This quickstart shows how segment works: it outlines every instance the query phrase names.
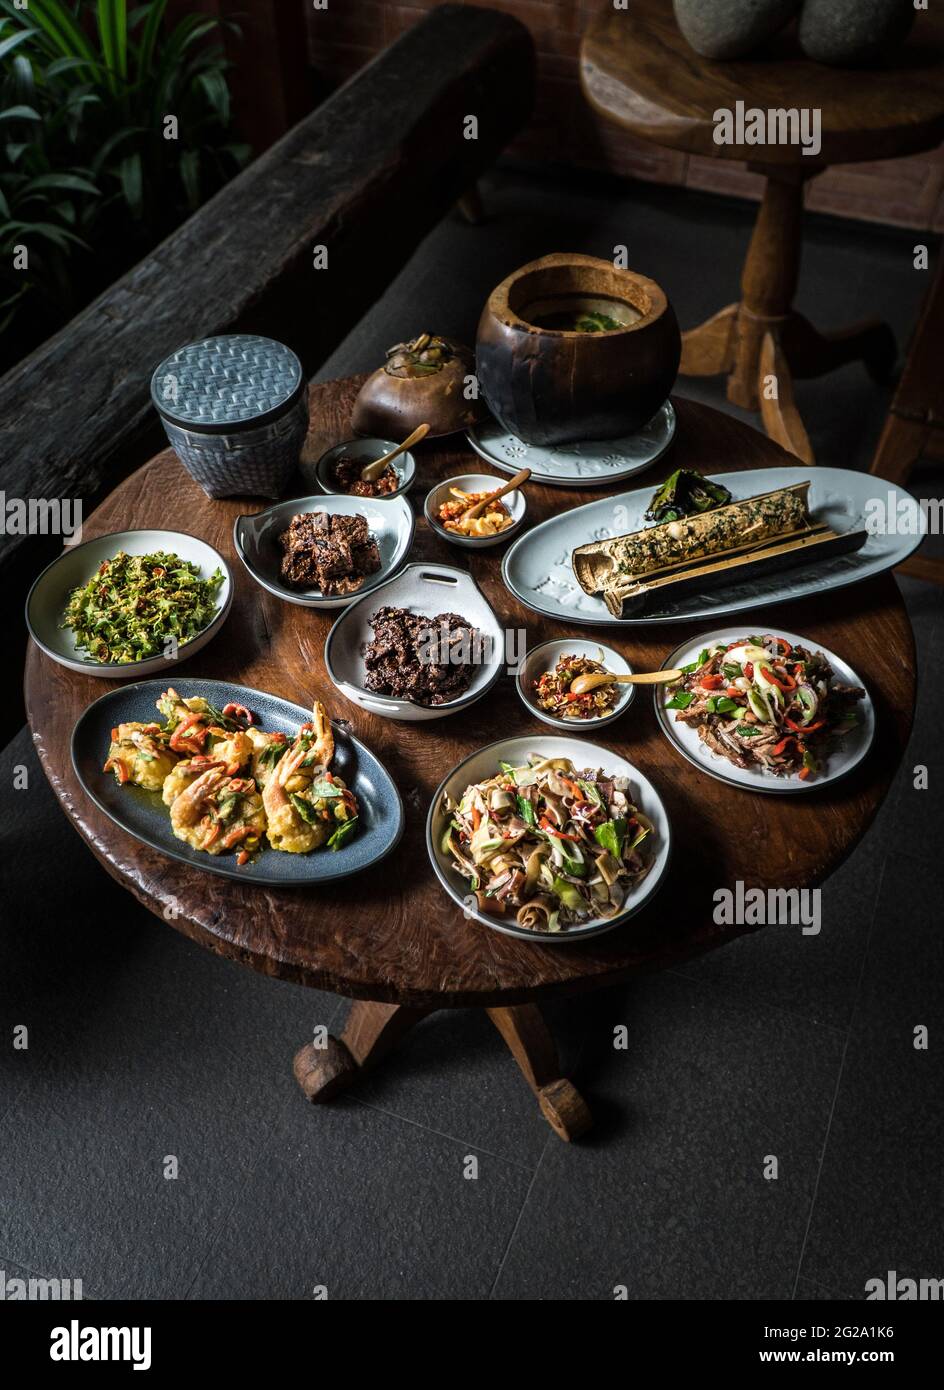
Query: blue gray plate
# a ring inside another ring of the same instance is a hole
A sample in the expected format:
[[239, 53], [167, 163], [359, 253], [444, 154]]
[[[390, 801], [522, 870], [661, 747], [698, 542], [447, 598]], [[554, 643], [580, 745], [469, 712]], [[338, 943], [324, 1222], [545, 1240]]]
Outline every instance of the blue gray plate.
[[[381, 762], [359, 741], [333, 720], [335, 757], [331, 767], [359, 799], [360, 823], [358, 834], [339, 850], [320, 849], [306, 855], [294, 855], [265, 848], [251, 863], [239, 868], [233, 855], [213, 856], [194, 850], [175, 837], [159, 793], [116, 784], [113, 774], [101, 771], [108, 754], [111, 728], [122, 722], [161, 719], [154, 705], [167, 684], [153, 679], [113, 690], [90, 705], [77, 721], [72, 738], [72, 762], [80, 783], [93, 802], [114, 822], [143, 843], [175, 859], [214, 874], [255, 885], [276, 887], [315, 886], [350, 876], [370, 867], [395, 849], [404, 828], [404, 810], [396, 786]], [[182, 679], [177, 683], [182, 697], [200, 696], [221, 709], [230, 701], [242, 704], [254, 714], [256, 723], [265, 729], [282, 730], [292, 738], [311, 716], [309, 711], [284, 699], [239, 685], [210, 680]]]

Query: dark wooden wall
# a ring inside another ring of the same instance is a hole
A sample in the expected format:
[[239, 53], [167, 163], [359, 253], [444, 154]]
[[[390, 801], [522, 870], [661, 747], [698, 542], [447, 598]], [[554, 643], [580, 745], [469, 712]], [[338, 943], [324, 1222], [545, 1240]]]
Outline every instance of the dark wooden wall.
[[[658, 148], [610, 125], [592, 113], [581, 94], [578, 81], [579, 42], [592, 14], [613, 0], [465, 0], [469, 4], [486, 4], [514, 15], [529, 28], [537, 50], [537, 90], [534, 115], [509, 152], [530, 158], [554, 160], [641, 179], [751, 198], [760, 197], [762, 180], [734, 161], [718, 161]], [[891, 161], [834, 167], [810, 184], [805, 198], [810, 209], [838, 215], [944, 232], [944, 150]], [[435, 7], [441, 0], [330, 0], [326, 10], [318, 10], [300, 0], [306, 16], [311, 64], [326, 81], [340, 81], [361, 67], [397, 35]]]

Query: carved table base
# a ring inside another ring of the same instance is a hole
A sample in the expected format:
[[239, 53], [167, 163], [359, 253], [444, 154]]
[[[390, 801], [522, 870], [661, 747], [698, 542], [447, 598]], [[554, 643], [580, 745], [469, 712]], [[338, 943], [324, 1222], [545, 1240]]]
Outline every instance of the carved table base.
[[794, 400], [793, 379], [818, 377], [848, 362], [862, 360], [876, 381], [888, 380], [897, 356], [895, 339], [888, 325], [874, 319], [840, 332], [822, 334], [791, 307], [799, 275], [803, 185], [810, 174], [787, 167], [757, 169], [768, 177], [743, 272], [741, 302], [728, 306], [703, 324], [684, 334], [680, 372], [685, 375], [728, 375], [727, 394], [729, 401], [747, 410], [759, 410], [768, 436], [808, 464], [815, 462], [808, 436]]
[[[295, 1056], [293, 1070], [299, 1084], [311, 1103], [327, 1102], [356, 1081], [361, 1071], [375, 1064], [420, 1020], [433, 1011], [372, 1002], [354, 1001], [339, 1039], [330, 1036], [324, 1049], [307, 1043]], [[543, 1114], [557, 1135], [565, 1141], [576, 1139], [591, 1127], [592, 1117], [581, 1096], [571, 1082], [561, 1076], [555, 1043], [536, 1005], [489, 1008], [486, 1012], [501, 1034], [537, 1098]]]

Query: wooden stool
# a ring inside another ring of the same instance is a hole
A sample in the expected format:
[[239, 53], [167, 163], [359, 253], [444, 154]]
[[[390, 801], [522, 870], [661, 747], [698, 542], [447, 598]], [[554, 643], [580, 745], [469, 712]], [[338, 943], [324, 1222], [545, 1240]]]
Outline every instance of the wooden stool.
[[[924, 305], [909, 352], [870, 470], [874, 474], [892, 483], [906, 485], [916, 463], [922, 456], [944, 463], [944, 391], [942, 387], [941, 354], [944, 337], [944, 261], [942, 257]], [[944, 585], [944, 560], [927, 557], [917, 553], [899, 567], [900, 571], [926, 581]]]
[[[791, 33], [774, 39], [761, 58], [722, 64], [702, 58], [689, 47], [675, 23], [670, 0], [631, 0], [629, 10], [603, 6], [585, 34], [581, 52], [581, 81], [586, 98], [599, 113], [641, 137], [676, 150], [718, 159], [750, 160], [750, 169], [766, 177], [766, 186], [742, 275], [741, 299], [683, 336], [682, 374], [695, 375], [728, 374], [727, 399], [742, 408], [759, 411], [768, 435], [807, 463], [816, 461], [794, 400], [793, 378], [817, 377], [849, 361], [862, 360], [876, 379], [886, 379], [895, 364], [896, 348], [890, 328], [874, 319], [837, 333], [821, 333], [792, 307], [800, 263], [804, 183], [831, 164], [886, 159], [934, 148], [944, 137], [944, 13], [921, 13], [910, 38], [890, 68], [868, 71], [829, 67], [806, 60]], [[716, 111], [737, 111], [739, 101], [745, 110], [812, 110], [821, 112], [821, 149], [810, 156], [798, 144], [715, 144]]]

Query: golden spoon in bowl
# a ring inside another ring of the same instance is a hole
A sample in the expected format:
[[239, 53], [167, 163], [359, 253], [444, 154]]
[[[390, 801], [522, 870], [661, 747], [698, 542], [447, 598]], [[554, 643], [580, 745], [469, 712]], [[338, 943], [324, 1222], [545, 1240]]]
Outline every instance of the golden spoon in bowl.
[[523, 468], [498, 489], [487, 494], [485, 498], [469, 507], [461, 516], [461, 521], [469, 521], [478, 517], [493, 503], [521, 486], [531, 478], [531, 469]]
[[360, 481], [370, 483], [380, 478], [388, 464], [426, 436], [430, 429], [430, 425], [426, 423], [420, 425], [400, 444], [393, 450], [379, 458], [368, 463], [361, 471]]
[[621, 675], [607, 672], [589, 673], [576, 677], [569, 688], [572, 694], [581, 695], [601, 686], [613, 683], [633, 685], [650, 685], [671, 683], [682, 678], [684, 673], [680, 668], [647, 673], [637, 673]]

